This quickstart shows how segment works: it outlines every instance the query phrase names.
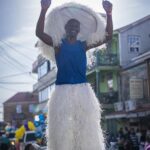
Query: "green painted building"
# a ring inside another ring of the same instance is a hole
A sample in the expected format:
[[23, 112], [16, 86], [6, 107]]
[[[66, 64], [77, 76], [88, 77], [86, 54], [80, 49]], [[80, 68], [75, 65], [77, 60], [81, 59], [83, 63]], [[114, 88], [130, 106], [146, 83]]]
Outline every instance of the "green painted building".
[[91, 84], [99, 100], [102, 105], [104, 111], [102, 115], [103, 115], [103, 126], [106, 130], [113, 131], [117, 130], [116, 127], [115, 122], [111, 121], [113, 122], [106, 121], [104, 116], [114, 110], [113, 103], [119, 101], [119, 81], [120, 83], [119, 74], [119, 68], [120, 70], [119, 63], [119, 51], [118, 38], [118, 34], [114, 34], [113, 37], [112, 41], [111, 41], [108, 43], [107, 43], [105, 48], [101, 48], [97, 49], [93, 52], [94, 58], [95, 56], [95, 62], [91, 65], [93, 66], [88, 67], [87, 72], [87, 76], [88, 80]]

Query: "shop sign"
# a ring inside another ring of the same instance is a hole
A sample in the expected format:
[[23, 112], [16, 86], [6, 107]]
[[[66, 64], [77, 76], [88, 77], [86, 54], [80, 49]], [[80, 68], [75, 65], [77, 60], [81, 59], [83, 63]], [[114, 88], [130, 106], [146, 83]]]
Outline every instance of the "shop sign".
[[137, 99], [142, 99], [143, 97], [143, 79], [131, 78], [130, 81], [130, 99], [134, 99], [132, 100]]

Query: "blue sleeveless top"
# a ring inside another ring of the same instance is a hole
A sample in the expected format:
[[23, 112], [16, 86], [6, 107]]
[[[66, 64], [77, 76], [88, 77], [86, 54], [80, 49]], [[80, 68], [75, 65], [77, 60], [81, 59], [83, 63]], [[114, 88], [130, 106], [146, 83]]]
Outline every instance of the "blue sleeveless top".
[[56, 63], [58, 69], [56, 81], [56, 85], [67, 84], [74, 84], [83, 83], [87, 82], [86, 75], [86, 70], [87, 60], [86, 55], [85, 42], [77, 41], [74, 43], [70, 43], [66, 40], [68, 39], [64, 39], [63, 41], [62, 39], [62, 44], [61, 44], [59, 52], [56, 55], [55, 53]]

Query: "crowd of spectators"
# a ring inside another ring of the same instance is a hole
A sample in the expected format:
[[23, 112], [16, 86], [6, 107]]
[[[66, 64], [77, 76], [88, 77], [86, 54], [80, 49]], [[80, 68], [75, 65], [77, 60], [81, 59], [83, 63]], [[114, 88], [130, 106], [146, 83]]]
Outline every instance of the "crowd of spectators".
[[149, 128], [146, 130], [141, 130], [137, 128], [136, 131], [134, 128], [130, 128], [126, 127], [124, 128], [120, 128], [118, 132], [117, 136], [111, 135], [109, 139], [109, 143], [116, 143], [117, 147], [118, 150], [150, 150], [150, 128]]

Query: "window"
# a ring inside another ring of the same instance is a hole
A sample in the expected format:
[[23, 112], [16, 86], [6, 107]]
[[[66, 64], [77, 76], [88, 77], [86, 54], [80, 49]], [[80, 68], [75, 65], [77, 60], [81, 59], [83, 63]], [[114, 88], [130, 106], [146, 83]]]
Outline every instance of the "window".
[[107, 82], [108, 86], [109, 89], [113, 89], [113, 79], [109, 79]]
[[110, 71], [107, 75], [107, 81], [108, 89], [111, 90], [112, 90], [114, 85], [113, 80], [113, 73], [111, 72]]
[[48, 87], [39, 92], [39, 102], [42, 102], [48, 100], [51, 96], [55, 88], [55, 84], [53, 84]]
[[39, 67], [38, 68], [38, 78], [40, 78], [44, 76], [46, 74], [47, 74], [49, 69], [48, 68], [49, 64], [48, 66], [48, 61], [46, 61]]
[[16, 113], [22, 113], [22, 106], [20, 105], [16, 105]]
[[25, 141], [27, 142], [36, 141], [36, 139], [35, 132], [31, 133], [26, 133], [25, 136], [26, 134], [25, 138], [26, 140]]
[[39, 92], [39, 102], [42, 102], [48, 100], [48, 88], [47, 88], [43, 89], [43, 90]]
[[30, 104], [29, 107], [29, 112], [32, 113], [34, 112], [34, 109], [35, 105], [34, 104]]
[[128, 40], [129, 52], [132, 53], [139, 53], [140, 49], [140, 43], [141, 37], [137, 35], [130, 35], [128, 36]]

